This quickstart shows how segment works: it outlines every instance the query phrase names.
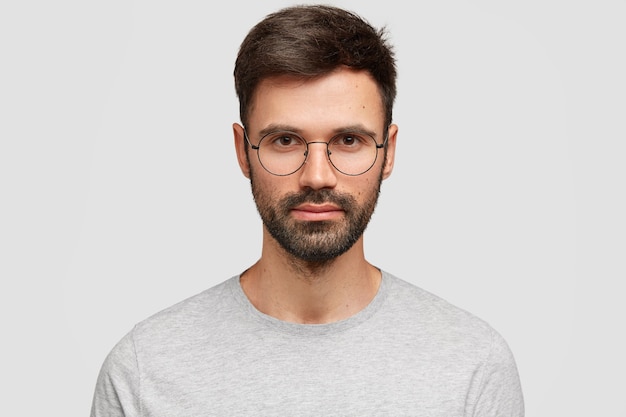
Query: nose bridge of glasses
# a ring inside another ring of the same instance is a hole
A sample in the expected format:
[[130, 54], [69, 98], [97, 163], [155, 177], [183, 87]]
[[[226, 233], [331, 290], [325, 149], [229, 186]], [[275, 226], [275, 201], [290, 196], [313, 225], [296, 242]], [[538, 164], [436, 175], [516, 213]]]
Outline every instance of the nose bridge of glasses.
[[305, 155], [306, 155], [307, 159], [309, 154], [310, 146], [311, 145], [317, 144], [321, 144], [325, 145], [325, 151], [327, 159], [331, 154], [330, 147], [329, 148], [330, 143], [325, 141], [312, 141], [308, 142], [305, 142], [307, 147]]
[[328, 145], [329, 143], [325, 141], [312, 141], [306, 142], [307, 148], [305, 158], [301, 167], [301, 173], [300, 182], [310, 187], [315, 188], [328, 187], [336, 182], [336, 169], [330, 158], [330, 151]]
[[[330, 159], [330, 154], [329, 143], [325, 141], [311, 141], [306, 143], [307, 149], [305, 153], [305, 159], [303, 162], [304, 169], [309, 172], [312, 169], [318, 173], [324, 171], [333, 170], [332, 166], [334, 166]], [[312, 151], [315, 147], [310, 145], [325, 145], [324, 147], [318, 146], [319, 150], [318, 152]], [[316, 154], [318, 155], [316, 157], [312, 156]], [[323, 154], [318, 153], [323, 151]]]

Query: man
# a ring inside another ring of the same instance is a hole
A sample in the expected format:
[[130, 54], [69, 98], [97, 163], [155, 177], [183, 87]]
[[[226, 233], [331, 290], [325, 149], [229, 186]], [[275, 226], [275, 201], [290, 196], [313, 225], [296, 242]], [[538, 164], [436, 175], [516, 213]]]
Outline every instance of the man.
[[392, 173], [398, 128], [392, 121], [396, 72], [393, 52], [381, 30], [376, 30], [355, 14], [328, 6], [300, 6], [287, 8], [270, 15], [253, 28], [241, 45], [234, 72], [242, 123], [233, 125], [236, 153], [243, 174], [248, 177], [263, 224], [263, 243], [261, 259], [241, 274], [141, 322], [115, 346], [102, 367], [93, 401], [92, 416], [254, 416], [365, 415], [458, 416], [523, 416], [523, 401], [514, 359], [504, 340], [487, 323], [366, 262], [362, 236], [376, 205], [382, 181]]

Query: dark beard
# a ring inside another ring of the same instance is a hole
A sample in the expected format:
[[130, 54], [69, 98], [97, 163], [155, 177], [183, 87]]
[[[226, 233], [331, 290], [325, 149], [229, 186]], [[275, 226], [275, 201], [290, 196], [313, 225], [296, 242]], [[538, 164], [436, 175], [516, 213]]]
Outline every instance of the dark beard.
[[[377, 188], [372, 194], [370, 199], [360, 206], [350, 194], [338, 193], [330, 189], [308, 190], [289, 194], [277, 202], [272, 201], [271, 197], [257, 189], [252, 180], [252, 192], [260, 215], [266, 228], [274, 239], [280, 244], [283, 249], [296, 258], [311, 264], [325, 264], [333, 260], [347, 251], [357, 242], [364, 232], [374, 211], [379, 195], [382, 178], [378, 182]], [[303, 203], [311, 203], [315, 204], [330, 203], [336, 205], [344, 211], [345, 220], [341, 221], [296, 221], [290, 215], [291, 209]]]

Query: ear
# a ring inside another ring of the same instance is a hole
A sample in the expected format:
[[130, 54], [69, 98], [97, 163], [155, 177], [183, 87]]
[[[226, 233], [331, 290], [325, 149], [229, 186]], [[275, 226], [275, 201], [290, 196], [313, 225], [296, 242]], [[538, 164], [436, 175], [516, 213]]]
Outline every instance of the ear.
[[396, 143], [397, 136], [398, 130], [398, 126], [394, 124], [391, 124], [388, 129], [387, 150], [385, 165], [383, 168], [383, 179], [387, 179], [391, 174], [393, 170], [395, 157]]
[[233, 130], [235, 148], [239, 165], [241, 170], [243, 174], [246, 178], [250, 178], [250, 170], [249, 161], [247, 155], [247, 147], [246, 140], [244, 136], [244, 127], [237, 123], [232, 124]]

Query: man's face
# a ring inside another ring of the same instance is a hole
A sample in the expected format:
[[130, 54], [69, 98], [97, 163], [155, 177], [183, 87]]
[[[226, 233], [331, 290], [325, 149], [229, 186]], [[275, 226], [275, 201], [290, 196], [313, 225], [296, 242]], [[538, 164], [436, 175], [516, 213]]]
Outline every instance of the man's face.
[[[310, 144], [307, 162], [296, 172], [287, 176], [277, 176], [269, 173], [260, 165], [256, 150], [244, 148], [237, 136], [242, 134], [241, 127], [234, 127], [239, 160], [243, 171], [251, 180], [253, 196], [267, 232], [292, 256], [310, 262], [325, 262], [340, 256], [348, 250], [361, 238], [375, 208], [382, 180], [391, 174], [397, 128], [393, 125], [389, 128], [388, 154], [385, 164], [384, 149], [380, 149], [375, 164], [370, 170], [359, 176], [348, 176], [336, 170], [330, 163], [323, 143]], [[366, 72], [342, 69], [318, 79], [305, 81], [282, 77], [265, 80], [258, 86], [251, 111], [247, 133], [251, 143], [256, 146], [265, 133], [276, 130], [286, 130], [298, 133], [308, 142], [327, 142], [339, 131], [358, 129], [371, 133], [377, 143], [383, 143], [384, 115], [380, 95], [376, 84]]]

